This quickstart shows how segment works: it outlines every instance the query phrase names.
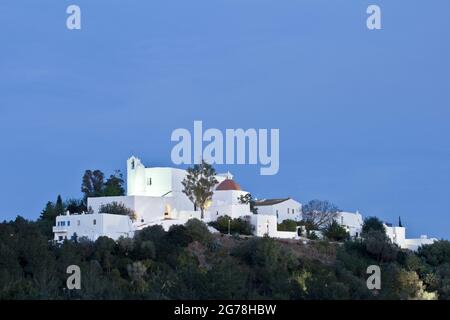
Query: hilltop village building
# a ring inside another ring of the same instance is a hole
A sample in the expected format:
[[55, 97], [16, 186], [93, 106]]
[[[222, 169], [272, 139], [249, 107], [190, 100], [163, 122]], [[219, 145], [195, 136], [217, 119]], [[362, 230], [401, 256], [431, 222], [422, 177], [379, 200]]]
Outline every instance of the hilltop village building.
[[[241, 203], [239, 198], [248, 194], [235, 182], [231, 173], [216, 174], [215, 178], [218, 182], [214, 189], [214, 193], [202, 220], [199, 210], [194, 210], [194, 205], [183, 192], [182, 182], [188, 173], [183, 169], [165, 167], [156, 167], [146, 168], [138, 157], [133, 156], [127, 160], [127, 196], [88, 198], [89, 213], [67, 214], [56, 217], [56, 224], [53, 228], [54, 240], [58, 242], [68, 239], [85, 237], [94, 241], [101, 236], [106, 236], [116, 240], [121, 237], [132, 237], [136, 231], [149, 226], [160, 225], [167, 231], [172, 225], [185, 224], [189, 219], [196, 218], [208, 223], [222, 216], [247, 219], [254, 226], [254, 235], [288, 239], [300, 239], [298, 230], [295, 232], [277, 231], [277, 225], [287, 219], [298, 221], [302, 220], [302, 204], [292, 198], [264, 199], [256, 201], [257, 214], [252, 214], [249, 204]], [[416, 250], [420, 245], [432, 243], [436, 239], [428, 239], [425, 235], [418, 239], [405, 239], [406, 231], [404, 227], [394, 227], [386, 225], [386, 231], [391, 241], [401, 247]], [[339, 212], [334, 219], [347, 230], [352, 237], [359, 237], [363, 223], [363, 216], [359, 213]], [[112, 203], [121, 204], [134, 212], [134, 217], [101, 212], [103, 206]], [[214, 232], [218, 232], [214, 229], [210, 228]]]

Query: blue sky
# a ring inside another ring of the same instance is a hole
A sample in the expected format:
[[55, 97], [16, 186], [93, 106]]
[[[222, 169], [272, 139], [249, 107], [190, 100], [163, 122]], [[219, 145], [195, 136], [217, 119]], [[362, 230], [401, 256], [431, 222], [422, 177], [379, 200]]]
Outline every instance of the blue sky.
[[[366, 216], [375, 215], [394, 224], [400, 215], [411, 236], [427, 235], [450, 238], [450, 210], [448, 205], [450, 176], [450, 82], [448, 78], [450, 73], [450, 2], [445, 0], [419, 1], [224, 0], [160, 1], [77, 0], [67, 1], [1, 0], [0, 5], [0, 163], [2, 182], [0, 186], [0, 219], [10, 219], [19, 214], [31, 219], [37, 218], [45, 203], [60, 194], [65, 198], [80, 196], [81, 177], [85, 169], [100, 169], [109, 175], [115, 168], [125, 171], [125, 161], [132, 154], [139, 155], [147, 166], [170, 166], [171, 132], [177, 128], [193, 129], [193, 120], [202, 120], [205, 128], [280, 128], [280, 172], [274, 176], [259, 176], [259, 166], [239, 166], [219, 167], [218, 171], [229, 169], [243, 187], [259, 198], [292, 196], [302, 202], [317, 198], [330, 200], [345, 210], [359, 210]], [[369, 31], [366, 27], [366, 9], [369, 4], [379, 4], [382, 10], [382, 31]], [[66, 30], [66, 7], [71, 4], [80, 5], [82, 12], [82, 31]]]

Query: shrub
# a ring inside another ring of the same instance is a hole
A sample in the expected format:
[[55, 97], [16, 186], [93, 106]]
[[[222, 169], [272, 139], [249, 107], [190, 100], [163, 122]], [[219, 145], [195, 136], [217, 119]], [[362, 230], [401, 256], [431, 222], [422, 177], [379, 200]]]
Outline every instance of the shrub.
[[106, 204], [102, 204], [99, 209], [99, 213], [104, 213], [120, 215], [125, 215], [129, 216], [131, 220], [135, 221], [137, 217], [135, 212], [132, 210], [126, 207], [123, 203], [114, 202]]
[[215, 221], [208, 224], [213, 227], [222, 233], [228, 233], [229, 230], [231, 234], [251, 235], [253, 232], [253, 226], [247, 220], [240, 218], [232, 219], [228, 216], [221, 216]]
[[383, 233], [387, 232], [386, 231], [384, 226], [381, 220], [380, 220], [376, 217], [369, 217], [364, 220], [364, 222], [362, 228], [361, 236], [364, 238], [370, 231], [379, 231]]
[[197, 219], [190, 219], [185, 225], [187, 235], [191, 237], [193, 241], [197, 241], [204, 244], [208, 244], [212, 239], [212, 236], [208, 229], [207, 225], [203, 222]]
[[307, 232], [307, 238], [311, 240], [319, 240], [319, 238], [315, 231], [310, 231], [312, 232]]
[[293, 220], [288, 219], [286, 220], [285, 220], [277, 226], [278, 231], [286, 231], [295, 232], [297, 227], [297, 222]]
[[335, 221], [333, 220], [330, 224], [329, 223], [323, 231], [324, 236], [330, 240], [333, 241], [341, 241], [348, 240], [350, 236], [346, 229], [344, 228]]

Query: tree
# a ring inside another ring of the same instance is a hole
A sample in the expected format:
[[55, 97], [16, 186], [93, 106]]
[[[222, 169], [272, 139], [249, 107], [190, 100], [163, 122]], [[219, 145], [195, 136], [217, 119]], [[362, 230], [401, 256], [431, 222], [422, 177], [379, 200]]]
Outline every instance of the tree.
[[64, 206], [60, 195], [59, 197], [58, 195], [56, 203], [49, 201], [41, 213], [39, 218], [37, 222], [38, 226], [43, 234], [49, 239], [53, 239], [53, 233], [52, 228], [55, 223], [56, 217], [64, 213]]
[[378, 262], [383, 261], [392, 261], [396, 260], [399, 251], [397, 247], [391, 243], [389, 238], [387, 237], [385, 233], [379, 230], [370, 230], [365, 233], [363, 238], [366, 249], [366, 251], [374, 257]]
[[114, 202], [106, 204], [102, 204], [99, 209], [99, 213], [104, 213], [120, 215], [125, 215], [129, 216], [131, 220], [135, 221], [137, 217], [135, 212], [131, 209], [127, 207], [122, 203]]
[[185, 224], [187, 235], [189, 235], [193, 241], [199, 241], [200, 243], [207, 244], [211, 241], [212, 237], [210, 232], [209, 231], [207, 225], [203, 222], [197, 219], [190, 219]]
[[417, 252], [418, 256], [425, 260], [425, 262], [432, 266], [438, 266], [444, 264], [450, 265], [450, 241], [444, 240], [440, 240], [428, 245], [424, 245], [419, 247]]
[[332, 241], [342, 241], [346, 240], [350, 238], [350, 236], [346, 229], [340, 225], [334, 220], [329, 224], [327, 225], [323, 231], [323, 235], [327, 238]]
[[83, 176], [82, 181], [82, 185], [81, 190], [84, 195], [84, 200], [87, 204], [87, 197], [98, 197], [103, 195], [104, 181], [104, 174], [99, 170], [90, 171], [92, 170], [86, 170]]
[[384, 225], [381, 220], [380, 220], [376, 217], [369, 217], [364, 220], [364, 222], [362, 228], [361, 236], [363, 237], [369, 233], [371, 231], [379, 231], [385, 234], [386, 232]]
[[103, 192], [102, 191], [103, 196], [121, 196], [125, 195], [124, 183], [123, 176], [119, 170], [116, 170], [115, 173], [108, 178], [104, 185]]
[[254, 214], [258, 214], [258, 208], [256, 207], [256, 203], [251, 194], [249, 193], [245, 194], [247, 195], [241, 195], [238, 197], [238, 201], [242, 204], [248, 204], [250, 207], [250, 211]]
[[65, 201], [65, 204], [66, 210], [70, 212], [70, 214], [85, 212], [87, 211], [87, 208], [82, 199], [69, 199]]
[[58, 195], [57, 200], [55, 204], [55, 211], [56, 215], [63, 215], [65, 210], [65, 206], [64, 205], [62, 199], [60, 195]]
[[226, 216], [221, 216], [215, 221], [209, 223], [209, 225], [216, 229], [222, 233], [227, 234], [229, 230], [231, 234], [235, 234], [235, 233], [243, 235], [249, 235], [253, 234], [253, 227], [248, 220], [240, 218], [231, 219], [229, 216], [225, 215]]
[[213, 167], [209, 164], [202, 160], [202, 164], [197, 164], [192, 167], [187, 169], [187, 175], [182, 182], [183, 188], [184, 186], [183, 193], [194, 203], [194, 211], [198, 206], [201, 211], [201, 218], [204, 219], [204, 211], [208, 206], [212, 198], [213, 192], [214, 187], [218, 182], [215, 177], [216, 172]]
[[260, 238], [256, 237], [244, 242], [233, 250], [232, 255], [239, 259], [251, 269], [250, 287], [254, 288], [256, 294], [260, 297], [269, 297], [273, 299], [286, 299], [289, 297], [290, 275], [297, 267], [298, 263], [298, 259], [293, 256], [292, 251], [289, 251], [278, 242], [268, 237]]
[[330, 223], [336, 217], [339, 210], [337, 206], [327, 201], [317, 200], [310, 201], [302, 207], [302, 211], [303, 219], [305, 220], [316, 229], [318, 230], [324, 227]]
[[278, 224], [277, 228], [279, 232], [280, 231], [286, 231], [295, 232], [297, 227], [297, 222], [293, 220], [287, 219], [283, 221], [281, 222], [283, 223]]

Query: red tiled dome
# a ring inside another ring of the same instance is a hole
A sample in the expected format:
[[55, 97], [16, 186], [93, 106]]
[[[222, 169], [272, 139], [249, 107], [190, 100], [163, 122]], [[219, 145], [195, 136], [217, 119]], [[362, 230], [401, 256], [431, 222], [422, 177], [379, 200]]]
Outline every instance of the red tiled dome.
[[219, 191], [235, 190], [240, 191], [241, 189], [239, 185], [234, 181], [230, 179], [227, 179], [223, 181], [217, 186], [216, 190]]

